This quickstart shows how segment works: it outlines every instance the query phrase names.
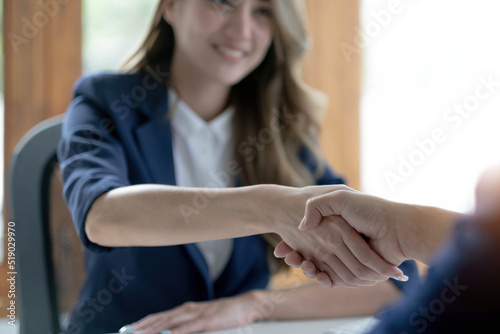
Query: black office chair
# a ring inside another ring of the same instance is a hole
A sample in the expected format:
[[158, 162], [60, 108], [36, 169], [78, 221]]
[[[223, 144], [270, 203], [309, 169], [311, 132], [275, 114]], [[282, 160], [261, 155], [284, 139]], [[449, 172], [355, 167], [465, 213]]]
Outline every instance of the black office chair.
[[11, 221], [15, 223], [16, 242], [17, 298], [19, 308], [20, 334], [47, 333], [58, 333], [66, 328], [70, 314], [78, 298], [79, 292], [85, 276], [83, 247], [76, 234], [69, 211], [62, 197], [62, 185], [59, 172], [56, 149], [61, 133], [62, 116], [56, 116], [37, 125], [24, 136], [14, 151], [9, 170], [9, 205]]

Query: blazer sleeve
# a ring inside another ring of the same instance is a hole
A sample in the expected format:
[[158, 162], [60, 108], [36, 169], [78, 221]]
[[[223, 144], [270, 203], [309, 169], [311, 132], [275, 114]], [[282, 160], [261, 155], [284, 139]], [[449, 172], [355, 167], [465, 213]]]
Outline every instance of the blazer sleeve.
[[62, 134], [57, 151], [63, 183], [63, 196], [70, 210], [77, 233], [83, 244], [87, 249], [95, 251], [108, 251], [112, 249], [100, 246], [90, 241], [85, 232], [85, 222], [88, 211], [95, 200], [104, 193], [112, 189], [129, 185], [127, 162], [124, 149], [115, 134], [115, 127], [110, 118], [106, 114], [106, 107], [99, 106], [99, 93], [93, 78], [89, 77], [80, 80], [75, 84], [74, 98], [66, 113], [62, 128]]
[[500, 277], [500, 268], [498, 261], [500, 250], [500, 217], [473, 216], [457, 223], [453, 236], [443, 245], [430, 265], [427, 277], [421, 288], [404, 297], [392, 308], [379, 315], [381, 322], [372, 333], [376, 334], [391, 333], [498, 333], [498, 322], [500, 291], [498, 284]]

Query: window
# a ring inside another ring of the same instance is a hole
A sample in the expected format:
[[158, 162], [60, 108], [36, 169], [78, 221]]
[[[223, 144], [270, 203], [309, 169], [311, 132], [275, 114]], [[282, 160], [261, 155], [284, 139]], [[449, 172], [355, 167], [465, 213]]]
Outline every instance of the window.
[[85, 0], [82, 2], [83, 48], [83, 72], [86, 73], [116, 69], [120, 64], [133, 50], [141, 40], [151, 21], [153, 13], [157, 6], [158, 2], [154, 1]]
[[473, 209], [475, 185], [482, 171], [500, 160], [500, 45], [498, 41], [500, 2], [493, 0], [442, 0], [438, 1], [424, 0], [363, 0], [360, 26], [361, 44], [353, 41], [352, 46], [364, 52], [364, 84], [361, 104], [362, 186], [364, 191], [398, 201], [431, 205], [466, 212]]

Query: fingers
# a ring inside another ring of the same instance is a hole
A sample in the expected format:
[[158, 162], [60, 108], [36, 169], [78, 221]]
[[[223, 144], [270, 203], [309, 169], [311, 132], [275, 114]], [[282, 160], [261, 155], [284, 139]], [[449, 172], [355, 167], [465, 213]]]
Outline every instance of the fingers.
[[[343, 274], [338, 274], [333, 270], [326, 263], [322, 263], [322, 266], [325, 271], [320, 277], [327, 276], [321, 280], [321, 285], [328, 287], [338, 286], [355, 287], [347, 281], [349, 280], [355, 282], [355, 279], [351, 272], [337, 259], [336, 262], [335, 267], [342, 268], [338, 270], [343, 271]], [[286, 246], [282, 246], [291, 251], [286, 254], [285, 259], [285, 263], [291, 267], [297, 268], [301, 267], [307, 278], [315, 279], [321, 271], [316, 266], [313, 262], [304, 259], [299, 253], [295, 251], [285, 243]], [[373, 285], [370, 281], [365, 282], [356, 280], [357, 285]], [[331, 257], [335, 255], [328, 254], [323, 257]], [[348, 277], [348, 279], [341, 278], [343, 277]]]
[[[391, 277], [401, 277], [400, 280], [407, 280], [401, 270], [381, 257], [370, 247], [363, 237], [340, 216], [330, 216], [318, 232], [323, 236], [314, 250], [314, 254], [307, 261], [303, 261], [301, 267], [307, 277], [311, 278], [315, 278], [324, 286], [342, 286], [349, 287], [374, 285], [378, 281], [384, 281]], [[295, 267], [299, 258], [293, 251], [287, 254], [288, 259], [287, 263], [292, 263]]]
[[198, 316], [197, 312], [191, 312], [188, 310], [192, 309], [192, 303], [185, 303], [185, 304], [172, 310], [150, 315], [141, 320], [126, 327], [133, 328], [134, 333], [149, 334], [157, 334], [163, 331], [168, 332], [168, 329], [174, 328], [184, 323], [193, 321]]
[[354, 287], [354, 286], [346, 282], [338, 275], [331, 270], [329, 275], [327, 272], [323, 272], [319, 269], [316, 266], [312, 261], [304, 260], [301, 267], [306, 277], [314, 279], [324, 287], [327, 288], [332, 288], [337, 286]]
[[355, 287], [361, 285], [367, 286], [374, 285], [376, 282], [368, 280], [364, 281], [360, 280], [355, 283], [354, 280], [350, 273], [346, 275], [351, 277], [350, 280], [352, 282], [347, 282], [346, 279], [342, 279], [340, 275], [338, 275], [334, 272], [331, 272], [331, 278], [327, 271], [324, 272], [318, 269], [314, 263], [310, 261], [306, 260], [302, 262], [301, 268], [304, 273], [306, 277], [314, 279], [324, 287], [326, 288], [330, 288], [338, 286], [351, 287]]
[[274, 256], [278, 258], [283, 258], [289, 253], [293, 251], [294, 251], [286, 242], [282, 241], [275, 247], [274, 254]]
[[285, 263], [291, 267], [295, 268], [299, 268], [304, 260], [304, 259], [298, 252], [294, 251], [293, 251], [289, 253], [288, 253], [285, 258]]
[[[319, 268], [321, 272], [328, 275], [334, 286], [338, 286], [347, 287], [353, 288], [359, 286], [370, 286], [375, 284], [377, 280], [366, 280], [356, 276], [349, 268], [347, 264], [340, 260], [338, 256], [334, 254], [330, 254], [329, 257], [317, 263], [317, 267]], [[382, 279], [386, 280], [387, 278]]]
[[340, 259], [342, 262], [351, 264], [349, 268], [355, 276], [363, 279], [376, 281], [385, 280], [390, 277], [398, 277], [404, 275], [402, 271], [396, 266], [388, 262], [384, 259], [372, 249], [361, 235], [357, 231], [350, 227], [346, 221], [341, 217], [337, 216], [332, 218], [335, 220], [345, 222], [345, 233], [342, 234], [343, 243], [349, 251], [340, 252]]
[[305, 276], [312, 279], [316, 278], [317, 274], [318, 276], [319, 271], [315, 264], [313, 262], [306, 260], [302, 262], [301, 267], [302, 270]]
[[209, 325], [209, 320], [203, 318], [181, 325], [173, 330], [171, 334], [186, 334], [203, 332], [212, 330], [208, 327]]
[[320, 272], [316, 277], [316, 281], [325, 288], [331, 288], [335, 287], [334, 283], [326, 273]]
[[[332, 288], [338, 286], [338, 284], [335, 284], [328, 274], [319, 270], [313, 262], [305, 260], [302, 264], [301, 268], [305, 276], [311, 279], [314, 279], [321, 285], [325, 288]], [[335, 276], [337, 282], [342, 281], [336, 276]]]
[[304, 260], [302, 256], [288, 245], [286, 242], [282, 241], [277, 245], [275, 249], [274, 254], [277, 258], [284, 258], [287, 265], [294, 268], [299, 268]]

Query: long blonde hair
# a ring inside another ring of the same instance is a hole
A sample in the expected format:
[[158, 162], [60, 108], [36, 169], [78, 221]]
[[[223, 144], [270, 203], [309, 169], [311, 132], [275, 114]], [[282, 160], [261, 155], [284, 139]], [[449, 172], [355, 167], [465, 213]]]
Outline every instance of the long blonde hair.
[[[261, 64], [243, 80], [232, 87], [229, 102], [235, 107], [235, 141], [234, 160], [238, 163], [241, 171], [239, 178], [244, 185], [265, 184], [278, 184], [297, 187], [315, 184], [315, 180], [323, 171], [323, 159], [318, 148], [317, 139], [319, 131], [319, 123], [324, 107], [324, 96], [304, 83], [302, 79], [302, 65], [304, 57], [311, 45], [307, 30], [307, 20], [304, 0], [272, 0], [275, 29], [275, 36], [269, 51]], [[154, 68], [162, 64], [169, 68], [175, 45], [173, 29], [163, 18], [162, 5], [161, 0], [151, 26], [139, 48], [126, 62], [122, 69], [131, 72], [135, 72]], [[300, 150], [310, 151], [315, 162], [315, 170], [308, 169], [298, 156]]]

